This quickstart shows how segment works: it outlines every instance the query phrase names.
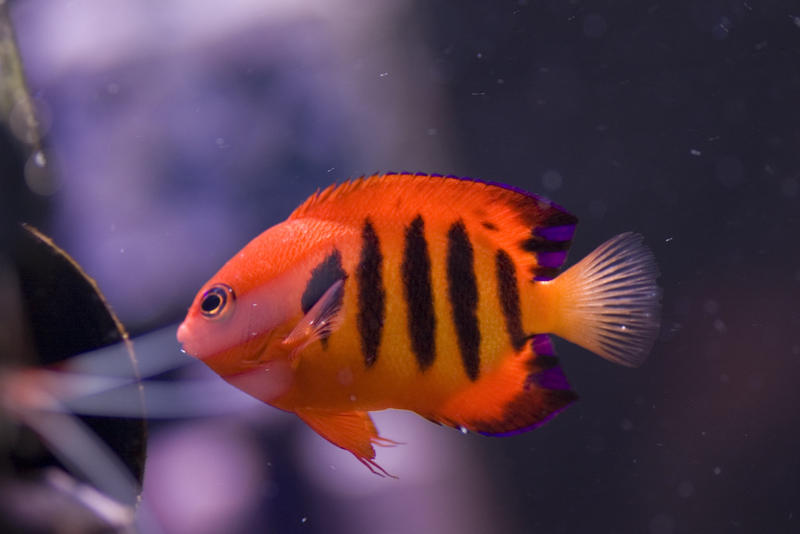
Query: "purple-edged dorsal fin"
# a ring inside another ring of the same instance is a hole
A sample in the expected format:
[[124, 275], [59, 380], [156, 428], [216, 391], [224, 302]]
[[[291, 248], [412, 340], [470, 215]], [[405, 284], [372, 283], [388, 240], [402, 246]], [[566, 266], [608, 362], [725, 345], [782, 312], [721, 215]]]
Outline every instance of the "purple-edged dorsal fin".
[[330, 187], [315, 194], [293, 212], [289, 219], [309, 217], [340, 222], [347, 224], [360, 223], [367, 218], [379, 224], [382, 218], [408, 223], [420, 215], [426, 222], [426, 228], [432, 231], [438, 223], [444, 231], [457, 220], [462, 220], [469, 235], [482, 235], [499, 250], [503, 250], [510, 255], [517, 268], [537, 279], [550, 279], [556, 276], [564, 262], [578, 221], [576, 217], [549, 200], [513, 186], [476, 179], [424, 174], [392, 173], [361, 178]]

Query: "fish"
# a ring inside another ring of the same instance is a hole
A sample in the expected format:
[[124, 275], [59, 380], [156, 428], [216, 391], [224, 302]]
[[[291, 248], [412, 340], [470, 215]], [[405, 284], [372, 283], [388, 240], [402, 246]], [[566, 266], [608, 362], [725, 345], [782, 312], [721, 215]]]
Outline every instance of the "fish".
[[378, 434], [369, 412], [387, 409], [409, 410], [437, 424], [491, 436], [510, 436], [539, 427], [578, 399], [555, 356], [551, 334], [570, 341], [614, 363], [632, 367], [640, 365], [652, 349], [659, 330], [661, 292], [656, 282], [659, 274], [655, 259], [639, 234], [624, 233], [612, 238], [568, 269], [561, 271], [579, 219], [548, 199], [508, 185], [452, 176], [386, 173], [347, 181], [314, 193], [284, 221], [264, 231], [230, 259], [198, 292], [176, 334], [183, 351], [201, 360], [227, 382], [271, 406], [294, 413], [321, 437], [348, 451], [375, 474], [392, 476], [376, 462], [375, 447], [399, 444]]

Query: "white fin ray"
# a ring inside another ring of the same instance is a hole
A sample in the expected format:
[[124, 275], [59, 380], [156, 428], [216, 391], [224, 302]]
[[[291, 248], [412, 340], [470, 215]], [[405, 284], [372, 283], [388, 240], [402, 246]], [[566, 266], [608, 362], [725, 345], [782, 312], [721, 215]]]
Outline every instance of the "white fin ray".
[[642, 236], [634, 233], [625, 233], [608, 240], [552, 282], [562, 294], [561, 322], [554, 333], [615, 363], [633, 367], [641, 365], [652, 348], [659, 330], [660, 316], [660, 289], [655, 282], [659, 272], [652, 253], [642, 242]]

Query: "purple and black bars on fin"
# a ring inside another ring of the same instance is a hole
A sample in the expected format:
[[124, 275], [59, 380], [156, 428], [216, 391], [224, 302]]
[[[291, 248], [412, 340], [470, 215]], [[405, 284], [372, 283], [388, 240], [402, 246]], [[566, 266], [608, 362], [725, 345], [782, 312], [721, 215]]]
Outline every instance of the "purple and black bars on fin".
[[536, 356], [528, 363], [531, 371], [526, 380], [526, 384], [532, 384], [540, 388], [552, 390], [569, 390], [570, 386], [561, 368], [558, 363], [550, 336], [547, 334], [540, 334], [532, 336], [531, 345]]
[[570, 387], [565, 375], [556, 358], [550, 336], [546, 334], [538, 334], [531, 337], [529, 349], [534, 353], [526, 364], [528, 371], [522, 390], [505, 408], [505, 416], [502, 421], [487, 425], [477, 430], [482, 434], [492, 436], [510, 436], [536, 429], [550, 420], [576, 400], [578, 396]]
[[548, 334], [536, 334], [531, 337], [531, 347], [537, 356], [554, 356], [555, 352], [552, 340]]
[[577, 218], [566, 212], [560, 211], [551, 215], [542, 226], [537, 226], [532, 229], [530, 237], [519, 243], [521, 249], [536, 256], [538, 266], [533, 270], [534, 280], [550, 280], [556, 277], [566, 259], [568, 251], [571, 245], [577, 222]]

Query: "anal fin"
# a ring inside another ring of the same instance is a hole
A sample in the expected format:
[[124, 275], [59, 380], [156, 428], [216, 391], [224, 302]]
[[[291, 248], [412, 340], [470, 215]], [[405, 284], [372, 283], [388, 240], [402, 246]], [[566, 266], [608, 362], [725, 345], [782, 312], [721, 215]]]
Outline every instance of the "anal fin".
[[450, 399], [432, 418], [450, 426], [459, 427], [487, 435], [501, 436], [517, 434], [541, 426], [577, 399], [577, 394], [571, 389], [553, 353], [548, 335], [537, 335], [518, 353], [510, 355], [492, 372], [486, 374]]
[[333, 444], [352, 453], [355, 457], [371, 471], [380, 476], [396, 477], [389, 473], [374, 461], [376, 455], [373, 445], [384, 446], [394, 446], [400, 443], [379, 436], [376, 428], [368, 413], [363, 411], [341, 412], [329, 412], [318, 410], [300, 410], [295, 413], [310, 427], [321, 436]]

